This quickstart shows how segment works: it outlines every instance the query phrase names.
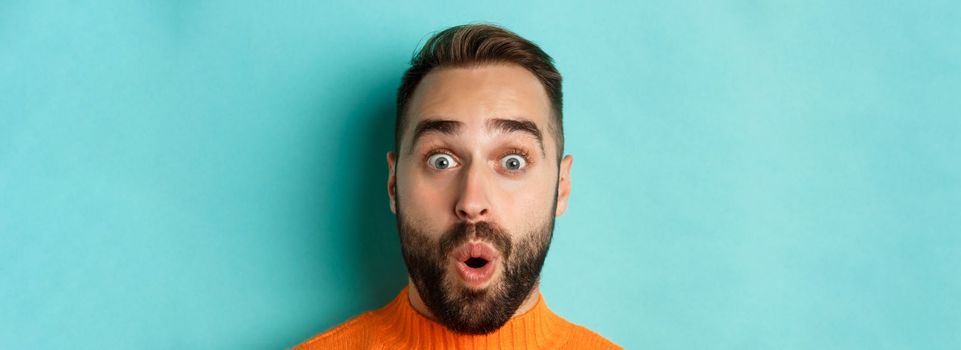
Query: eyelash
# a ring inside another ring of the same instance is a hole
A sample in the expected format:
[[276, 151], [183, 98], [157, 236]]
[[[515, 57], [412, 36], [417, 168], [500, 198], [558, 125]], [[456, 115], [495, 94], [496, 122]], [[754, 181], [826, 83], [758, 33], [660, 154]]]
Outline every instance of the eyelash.
[[432, 149], [425, 153], [422, 161], [426, 163], [429, 159], [431, 157], [438, 154], [444, 154], [449, 156], [453, 158], [455, 158], [455, 160], [459, 161], [455, 155], [449, 149], [443, 148], [435, 148], [437, 149]]
[[[510, 155], [518, 155], [522, 157], [525, 161], [528, 168], [534, 164], [528, 152], [522, 149], [518, 148], [512, 148], [501, 154], [499, 158], [498, 156], [498, 161]], [[424, 154], [423, 161], [426, 163], [429, 159], [431, 157], [438, 154], [444, 154], [449, 156], [453, 158], [457, 161], [459, 161], [455, 155], [449, 149], [443, 148], [435, 148], [437, 149], [432, 149]], [[523, 170], [508, 170], [508, 172], [517, 173], [525, 171]]]
[[[510, 155], [518, 155], [522, 157], [525, 161], [528, 167], [532, 166], [534, 163], [529, 155], [527, 151], [517, 148], [512, 148], [506, 152], [501, 155], [498, 159], [499, 160]], [[522, 169], [520, 170], [507, 170], [513, 172], [520, 172], [525, 171]]]

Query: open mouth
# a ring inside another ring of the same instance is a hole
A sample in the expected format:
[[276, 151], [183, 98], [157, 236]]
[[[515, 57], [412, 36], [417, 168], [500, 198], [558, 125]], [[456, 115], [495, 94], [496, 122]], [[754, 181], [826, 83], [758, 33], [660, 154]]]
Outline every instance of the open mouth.
[[499, 258], [498, 252], [488, 244], [483, 242], [472, 242], [463, 245], [454, 251], [452, 255], [452, 261], [461, 279], [467, 287], [474, 288], [482, 288], [491, 280], [496, 270], [496, 262]]
[[488, 263], [488, 260], [478, 257], [472, 257], [463, 262], [468, 266], [468, 267], [478, 269], [476, 268], [480, 268], [484, 266]]

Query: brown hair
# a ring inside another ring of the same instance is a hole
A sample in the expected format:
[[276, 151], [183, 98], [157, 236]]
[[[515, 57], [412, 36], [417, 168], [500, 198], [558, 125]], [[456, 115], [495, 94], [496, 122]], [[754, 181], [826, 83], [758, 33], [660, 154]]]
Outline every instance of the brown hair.
[[562, 96], [561, 82], [562, 77], [554, 65], [551, 57], [533, 43], [506, 29], [491, 24], [469, 24], [449, 28], [433, 35], [412, 58], [410, 67], [405, 73], [397, 93], [397, 102], [395, 132], [395, 148], [400, 153], [401, 137], [406, 124], [407, 105], [421, 79], [435, 68], [450, 67], [466, 67], [474, 65], [502, 63], [516, 64], [526, 69], [536, 76], [544, 87], [551, 104], [553, 117], [548, 127], [556, 142], [559, 160], [563, 155]]

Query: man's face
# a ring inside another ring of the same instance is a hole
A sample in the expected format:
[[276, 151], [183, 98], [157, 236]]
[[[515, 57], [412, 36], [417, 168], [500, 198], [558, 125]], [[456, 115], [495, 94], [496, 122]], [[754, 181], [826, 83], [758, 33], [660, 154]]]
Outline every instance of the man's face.
[[572, 159], [569, 155], [558, 163], [558, 150], [549, 126], [551, 106], [543, 86], [533, 74], [518, 65], [499, 64], [464, 68], [447, 68], [434, 70], [423, 78], [411, 99], [398, 154], [388, 154], [390, 177], [388, 184], [392, 211], [396, 212], [405, 261], [412, 280], [422, 300], [435, 317], [452, 330], [468, 333], [486, 333], [497, 329], [507, 321], [536, 285], [552, 234], [554, 217], [562, 214], [566, 208], [570, 188], [569, 175]]

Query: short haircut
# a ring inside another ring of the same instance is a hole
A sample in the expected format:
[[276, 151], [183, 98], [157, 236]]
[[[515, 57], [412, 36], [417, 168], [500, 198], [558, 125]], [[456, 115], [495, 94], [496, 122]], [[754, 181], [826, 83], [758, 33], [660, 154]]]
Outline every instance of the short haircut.
[[564, 143], [562, 117], [562, 77], [554, 65], [552, 58], [532, 42], [506, 29], [491, 24], [468, 24], [449, 28], [433, 35], [412, 58], [410, 67], [403, 76], [397, 95], [395, 134], [395, 148], [399, 153], [407, 118], [408, 104], [421, 80], [435, 68], [480, 66], [486, 64], [516, 64], [530, 71], [542, 84], [550, 101], [552, 112], [548, 128], [557, 145], [558, 161], [563, 155], [563, 147]]

